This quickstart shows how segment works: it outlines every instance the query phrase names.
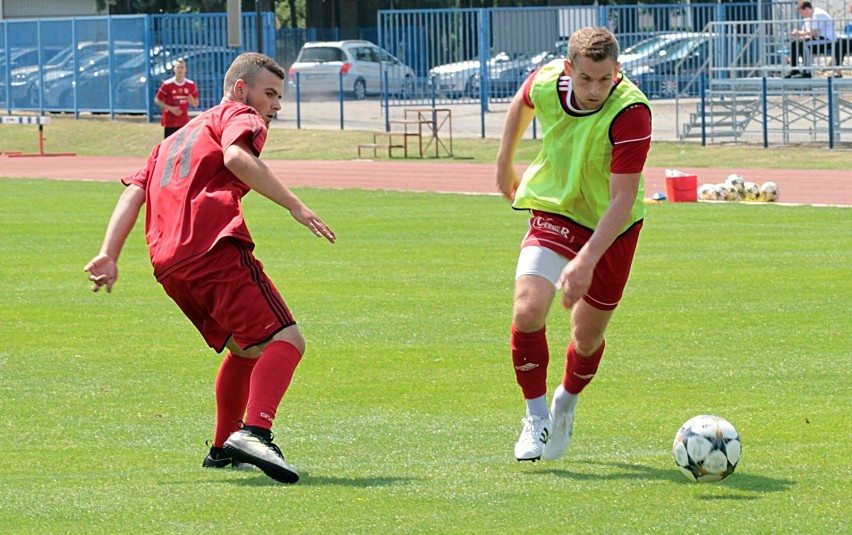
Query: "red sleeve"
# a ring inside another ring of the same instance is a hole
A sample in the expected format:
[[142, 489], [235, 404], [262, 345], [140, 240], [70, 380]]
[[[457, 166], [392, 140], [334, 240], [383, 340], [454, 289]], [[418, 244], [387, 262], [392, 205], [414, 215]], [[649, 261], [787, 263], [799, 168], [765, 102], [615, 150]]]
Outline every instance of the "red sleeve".
[[191, 94], [194, 98], [198, 99], [199, 95], [198, 89], [196, 84], [194, 83], [192, 83], [191, 90]]
[[163, 102], [166, 102], [167, 96], [165, 89], [166, 84], [162, 83], [159, 88], [156, 94], [155, 98]]
[[613, 153], [610, 172], [618, 174], [642, 173], [651, 143], [651, 115], [650, 110], [645, 104], [636, 104], [627, 108], [613, 121], [610, 131], [610, 135], [613, 146]]
[[267, 128], [264, 122], [258, 113], [253, 109], [246, 106], [238, 109], [234, 115], [227, 119], [222, 135], [222, 150], [226, 149], [244, 136], [250, 136], [250, 142], [256, 156], [260, 155], [267, 137]]
[[145, 166], [136, 172], [121, 179], [121, 182], [126, 186], [135, 185], [143, 189], [147, 190], [147, 185], [151, 173], [155, 167], [157, 155], [161, 144], [157, 144], [151, 153], [148, 158]]
[[534, 104], [532, 102], [530, 98], [530, 92], [533, 80], [538, 71], [538, 68], [532, 72], [524, 82], [522, 86], [522, 93], [525, 104], [530, 108], [534, 108]]

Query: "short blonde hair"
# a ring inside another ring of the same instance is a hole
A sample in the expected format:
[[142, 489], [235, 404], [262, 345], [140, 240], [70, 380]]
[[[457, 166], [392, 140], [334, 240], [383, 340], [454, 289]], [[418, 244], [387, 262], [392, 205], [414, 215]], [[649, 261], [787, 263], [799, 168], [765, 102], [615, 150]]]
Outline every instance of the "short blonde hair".
[[584, 27], [574, 32], [570, 38], [568, 44], [568, 59], [573, 64], [579, 57], [586, 57], [595, 62], [599, 62], [607, 59], [611, 59], [617, 63], [620, 51], [618, 41], [612, 32], [605, 28], [599, 27]]
[[285, 73], [282, 67], [269, 57], [263, 54], [250, 52], [241, 54], [233, 61], [225, 75], [224, 82], [224, 94], [227, 96], [232, 96], [234, 86], [238, 80], [242, 79], [249, 87], [253, 86], [262, 72], [267, 71], [272, 73], [282, 80], [285, 80]]

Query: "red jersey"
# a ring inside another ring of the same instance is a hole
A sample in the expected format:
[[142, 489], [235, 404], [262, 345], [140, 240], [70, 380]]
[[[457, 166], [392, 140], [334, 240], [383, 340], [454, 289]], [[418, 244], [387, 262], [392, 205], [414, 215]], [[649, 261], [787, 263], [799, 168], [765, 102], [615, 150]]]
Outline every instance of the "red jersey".
[[155, 277], [160, 279], [183, 263], [204, 255], [221, 239], [230, 237], [245, 242], [250, 250], [254, 245], [244, 220], [240, 199], [251, 189], [224, 166], [224, 151], [238, 140], [246, 136], [256, 156], [260, 154], [267, 136], [267, 127], [261, 116], [252, 108], [239, 102], [227, 101], [204, 112], [154, 148], [144, 168], [121, 180], [126, 185], [134, 184], [146, 190], [146, 210], [145, 233]]
[[[651, 140], [651, 114], [647, 106], [639, 104], [627, 108], [613, 121], [610, 127], [610, 139], [613, 145], [612, 159], [609, 172], [617, 174], [629, 174], [642, 172], [649, 152]], [[566, 98], [571, 98], [571, 105], [577, 106], [573, 93], [568, 94], [570, 77], [565, 73], [560, 79], [558, 90], [561, 102], [566, 102]], [[530, 99], [530, 87], [537, 71], [531, 74], [522, 86], [524, 101], [529, 108], [534, 107]], [[567, 107], [563, 106], [564, 112], [573, 114]], [[621, 77], [617, 77], [614, 81], [615, 84]]]
[[179, 106], [182, 111], [181, 115], [176, 115], [166, 110], [162, 110], [161, 125], [165, 127], [181, 127], [185, 125], [189, 122], [189, 104], [188, 97], [191, 96], [197, 99], [199, 94], [196, 84], [191, 79], [186, 79], [181, 83], [176, 82], [175, 78], [173, 77], [164, 81], [161, 85], [156, 95], [157, 99], [170, 106]]

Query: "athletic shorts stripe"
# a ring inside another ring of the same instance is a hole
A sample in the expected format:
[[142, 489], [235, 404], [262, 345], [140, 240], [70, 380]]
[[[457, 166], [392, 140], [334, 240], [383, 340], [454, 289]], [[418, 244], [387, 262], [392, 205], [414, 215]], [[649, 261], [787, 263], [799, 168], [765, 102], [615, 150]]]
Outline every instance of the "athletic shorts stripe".
[[260, 291], [270, 308], [276, 315], [283, 324], [292, 324], [294, 319], [267, 277], [264, 276], [262, 266], [259, 262], [247, 248], [238, 243], [236, 245], [240, 253], [241, 263], [249, 270], [251, 278], [258, 286]]
[[183, 265], [159, 281], [168, 295], [172, 298], [201, 334], [209, 346], [219, 352], [223, 350], [228, 340], [232, 337], [237, 345], [244, 349], [265, 343], [280, 331], [296, 323], [288, 307], [273, 284], [264, 272], [262, 263], [256, 259], [247, 245], [233, 239], [223, 239], [215, 245], [208, 254]]

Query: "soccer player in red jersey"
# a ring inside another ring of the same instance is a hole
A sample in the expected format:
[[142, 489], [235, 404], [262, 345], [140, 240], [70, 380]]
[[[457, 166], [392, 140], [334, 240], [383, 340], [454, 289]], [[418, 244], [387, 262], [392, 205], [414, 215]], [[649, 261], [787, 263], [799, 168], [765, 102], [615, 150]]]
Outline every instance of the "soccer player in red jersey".
[[145, 233], [155, 277], [216, 352], [228, 349], [215, 382], [217, 413], [213, 444], [202, 466], [220, 468], [239, 463], [253, 464], [278, 482], [295, 483], [300, 474], [286, 462], [272, 439], [271, 427], [279, 405], [306, 347], [292, 314], [252, 252], [254, 244], [243, 217], [241, 198], [252, 189], [288, 210], [294, 219], [333, 244], [337, 238], [330, 228], [258, 159], [266, 139], [268, 126], [279, 110], [285, 72], [275, 61], [262, 54], [246, 53], [236, 58], [225, 75], [223, 102], [194, 118], [184, 128], [155, 147], [143, 169], [121, 181], [126, 185], [109, 222], [100, 252], [85, 267], [95, 292], [104, 286], [109, 293], [118, 277], [117, 259], [144, 203], [146, 205]]
[[173, 67], [175, 75], [162, 83], [155, 96], [154, 103], [163, 110], [161, 124], [164, 128], [164, 138], [178, 130], [189, 122], [189, 105], [199, 107], [199, 94], [196, 84], [191, 80], [186, 78], [187, 68], [184, 59], [179, 59], [174, 62]]
[[[614, 34], [603, 28], [583, 28], [574, 33], [568, 42], [568, 58], [554, 60], [533, 73], [515, 96], [508, 110], [497, 160], [497, 186], [515, 209], [531, 211], [529, 229], [522, 243], [517, 266], [510, 348], [516, 377], [526, 403], [526, 418], [513, 454], [520, 462], [559, 458], [569, 446], [578, 396], [594, 377], [605, 348], [604, 333], [626, 285], [645, 211], [642, 172], [651, 141], [651, 114], [646, 96], [618, 70], [619, 47]], [[567, 347], [565, 372], [548, 409], [546, 400], [549, 354], [545, 322], [557, 289], [562, 290], [562, 305], [571, 311], [571, 339]], [[543, 134], [542, 150], [519, 179], [513, 165], [514, 152], [533, 117], [538, 119]]]

